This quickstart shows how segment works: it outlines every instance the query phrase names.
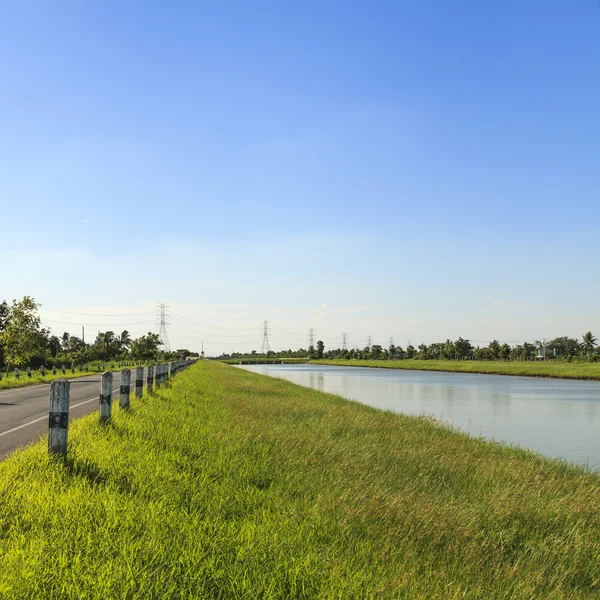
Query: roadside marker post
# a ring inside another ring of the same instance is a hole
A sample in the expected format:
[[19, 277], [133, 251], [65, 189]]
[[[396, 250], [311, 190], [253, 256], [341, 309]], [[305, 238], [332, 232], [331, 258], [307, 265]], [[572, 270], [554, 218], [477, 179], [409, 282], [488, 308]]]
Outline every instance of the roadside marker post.
[[144, 367], [136, 367], [136, 385], [135, 394], [137, 398], [142, 397], [143, 393]]
[[154, 367], [155, 366], [152, 365], [148, 366], [147, 377], [147, 389], [148, 393], [152, 393], [153, 389], [154, 375]]
[[120, 398], [120, 408], [128, 410], [130, 407], [130, 389], [131, 371], [128, 369], [123, 369], [121, 375]]
[[99, 400], [100, 416], [100, 422], [105, 423], [111, 419], [112, 409], [112, 396], [113, 376], [112, 372], [104, 372], [101, 377], [101, 388]]
[[161, 385], [161, 366], [162, 365], [158, 364], [156, 366], [156, 388], [158, 389]]
[[52, 382], [50, 389], [49, 435], [48, 440], [48, 448], [49, 454], [61, 455], [66, 458], [67, 449], [69, 413], [70, 395], [70, 384], [66, 379], [62, 378]]

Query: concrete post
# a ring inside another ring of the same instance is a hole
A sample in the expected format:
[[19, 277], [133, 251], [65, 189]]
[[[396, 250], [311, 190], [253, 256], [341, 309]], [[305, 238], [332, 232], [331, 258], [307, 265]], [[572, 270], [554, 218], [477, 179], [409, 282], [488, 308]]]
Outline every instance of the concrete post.
[[54, 365], [52, 369], [52, 372], [54, 376], [56, 375], [57, 371], [57, 369], [55, 365]]
[[42, 377], [46, 376], [45, 375], [45, 367], [43, 364], [40, 368], [40, 372]]
[[67, 442], [69, 413], [70, 391], [70, 383], [66, 380], [62, 378], [52, 382], [50, 389], [49, 435], [48, 440], [48, 450], [50, 454], [58, 454], [64, 456], [67, 454]]
[[128, 369], [123, 369], [121, 375], [120, 398], [120, 408], [125, 409], [129, 409], [130, 405], [130, 387], [131, 371]]
[[73, 375], [75, 372], [75, 368], [74, 363], [71, 363], [71, 371]]
[[144, 368], [142, 367], [136, 367], [136, 387], [135, 394], [138, 398], [142, 397], [143, 393], [143, 388]]
[[31, 378], [32, 374], [31, 376], [31, 368], [28, 366], [26, 370], [28, 378]]
[[99, 399], [100, 415], [100, 422], [103, 423], [111, 419], [112, 411], [112, 398], [113, 376], [112, 372], [104, 372], [101, 377], [101, 390]]
[[154, 366], [150, 365], [149, 367], [148, 365], [147, 376], [147, 389], [148, 393], [152, 393], [153, 389], [154, 371]]
[[20, 377], [20, 372], [18, 368], [15, 368], [14, 373], [16, 379], [19, 379]]
[[172, 362], [170, 366], [170, 376], [172, 379], [175, 374], [176, 370], [176, 366], [175, 362]]
[[156, 388], [158, 389], [161, 385], [162, 381], [161, 380], [162, 375], [161, 370], [161, 366], [162, 365], [158, 364], [156, 366]]
[[61, 366], [61, 370], [63, 375], [65, 375], [66, 371], [66, 368], [64, 364], [62, 365]]

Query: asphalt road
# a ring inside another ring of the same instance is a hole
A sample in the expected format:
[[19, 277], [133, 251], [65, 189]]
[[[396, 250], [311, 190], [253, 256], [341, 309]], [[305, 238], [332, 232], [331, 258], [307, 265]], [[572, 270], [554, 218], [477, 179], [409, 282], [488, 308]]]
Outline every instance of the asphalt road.
[[[40, 435], [47, 433], [48, 429], [50, 383], [12, 389], [0, 390], [0, 459], [4, 458], [17, 448], [39, 439]], [[71, 382], [70, 393], [70, 420], [99, 410], [99, 399], [101, 374], [96, 374], [68, 380]], [[121, 375], [121, 371], [113, 373], [113, 403], [115, 394], [119, 394]], [[135, 388], [132, 380], [132, 396]]]

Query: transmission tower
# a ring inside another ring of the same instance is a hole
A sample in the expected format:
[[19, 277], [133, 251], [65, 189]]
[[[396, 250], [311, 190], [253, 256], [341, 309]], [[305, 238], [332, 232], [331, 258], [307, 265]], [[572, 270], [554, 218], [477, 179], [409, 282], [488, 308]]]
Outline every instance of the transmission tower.
[[372, 346], [372, 337], [370, 334], [367, 339], [368, 343], [369, 350], [371, 350]]
[[392, 347], [393, 345], [393, 337], [390, 337], [389, 340], [389, 346]]
[[170, 345], [167, 332], [167, 328], [169, 324], [167, 321], [169, 306], [165, 303], [160, 303], [157, 308], [158, 313], [157, 315], [160, 319], [159, 332], [159, 336], [162, 343], [163, 348], [166, 352], [170, 352]]
[[269, 338], [268, 321], [266, 320], [264, 321], [263, 322], [263, 336], [261, 352], [262, 354], [266, 354], [270, 351]]
[[309, 330], [309, 348], [312, 347], [314, 347], [314, 330], [315, 329], [311, 328]]
[[344, 333], [342, 335], [342, 346], [343, 350], [347, 350], [347, 335], [348, 334]]

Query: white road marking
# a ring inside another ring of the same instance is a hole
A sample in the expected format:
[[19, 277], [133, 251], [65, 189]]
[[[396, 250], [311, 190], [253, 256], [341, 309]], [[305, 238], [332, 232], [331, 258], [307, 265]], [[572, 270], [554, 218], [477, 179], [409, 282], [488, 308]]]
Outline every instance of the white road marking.
[[[0, 437], [4, 436], [24, 428], [41, 421], [49, 419], [47, 414], [45, 416], [35, 419], [27, 423], [18, 426], [6, 431], [0, 433]], [[73, 409], [93, 401], [98, 401], [98, 395], [88, 400], [84, 401], [77, 404], [70, 406], [70, 409]], [[112, 394], [121, 390], [118, 388], [114, 390], [113, 389]]]

